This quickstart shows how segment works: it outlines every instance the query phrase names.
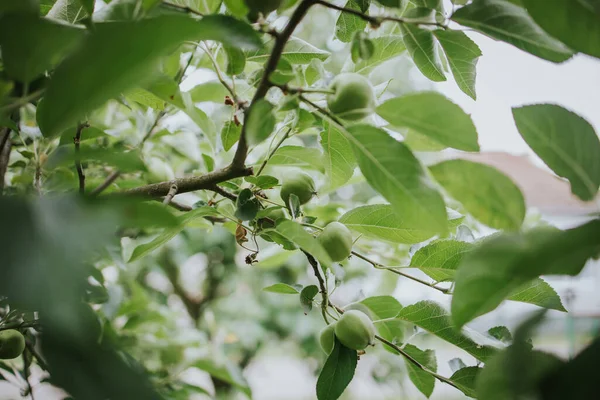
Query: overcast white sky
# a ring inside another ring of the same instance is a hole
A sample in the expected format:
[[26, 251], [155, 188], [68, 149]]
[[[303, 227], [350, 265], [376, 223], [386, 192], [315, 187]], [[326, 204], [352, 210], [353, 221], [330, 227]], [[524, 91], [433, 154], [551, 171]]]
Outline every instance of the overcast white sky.
[[533, 154], [520, 136], [512, 119], [511, 107], [534, 103], [555, 103], [573, 111], [588, 120], [595, 127], [596, 133], [600, 132], [600, 60], [579, 55], [561, 64], [556, 64], [542, 60], [505, 43], [496, 41], [476, 33], [466, 32], [479, 45], [483, 53], [477, 68], [477, 102], [462, 93], [450, 77], [447, 82], [436, 84], [436, 88], [452, 99], [466, 111], [471, 114], [478, 129], [482, 151], [505, 151], [517, 154]]

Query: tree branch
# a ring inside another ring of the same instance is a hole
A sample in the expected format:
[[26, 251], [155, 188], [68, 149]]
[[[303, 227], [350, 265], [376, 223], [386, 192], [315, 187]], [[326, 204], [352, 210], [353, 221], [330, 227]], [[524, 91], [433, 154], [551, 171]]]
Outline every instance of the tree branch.
[[75, 149], [75, 159], [74, 163], [78, 174], [79, 182], [79, 193], [84, 195], [85, 191], [85, 176], [81, 162], [80, 154], [80, 150], [81, 134], [84, 129], [90, 126], [88, 122], [84, 122], [79, 124], [77, 128], [75, 137], [73, 138]]
[[302, 249], [302, 251], [307, 258], [309, 263], [312, 267], [315, 275], [318, 281], [322, 298], [321, 310], [323, 318], [328, 325], [329, 323], [327, 316], [327, 308], [330, 303], [329, 301], [327, 288], [324, 280], [319, 270], [319, 265], [315, 258], [310, 254]]
[[370, 24], [374, 27], [379, 27], [382, 22], [389, 21], [405, 24], [424, 25], [436, 26], [447, 30], [447, 26], [438, 22], [434, 22], [411, 20], [403, 18], [390, 16], [370, 16], [358, 10], [335, 5], [324, 0], [314, 0], [316, 4], [345, 13], [354, 15], [362, 19]]
[[11, 129], [7, 127], [0, 129], [0, 195], [2, 194], [4, 187], [4, 179], [8, 166], [11, 151], [12, 147], [12, 143], [10, 139]]
[[[276, 70], [278, 62], [281, 58], [285, 45], [298, 25], [306, 14], [312, 5], [316, 4], [316, 0], [302, 0], [293, 13], [288, 23], [282, 32], [275, 37], [275, 43], [273, 49], [265, 67], [264, 73], [253, 98], [250, 107], [246, 112], [245, 119], [247, 120], [252, 110], [252, 105], [265, 97], [271, 85], [270, 80], [270, 75]], [[242, 130], [237, 149], [232, 162], [232, 166], [239, 168], [244, 166], [248, 150], [248, 146], [246, 136], [246, 126], [244, 123]]]
[[93, 190], [90, 194], [90, 196], [97, 196], [110, 186], [121, 174], [120, 170], [115, 170], [108, 176], [104, 182]]

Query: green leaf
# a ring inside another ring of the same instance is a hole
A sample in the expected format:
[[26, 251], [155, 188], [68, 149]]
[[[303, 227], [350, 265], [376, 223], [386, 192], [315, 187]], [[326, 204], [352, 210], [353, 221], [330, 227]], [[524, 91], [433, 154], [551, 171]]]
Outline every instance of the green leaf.
[[246, 221], [253, 220], [256, 216], [258, 212], [261, 207], [259, 200], [255, 198], [253, 192], [249, 189], [243, 189], [239, 194], [236, 203], [236, 207], [235, 216], [242, 221]]
[[214, 13], [218, 11], [223, 0], [171, 0], [168, 2], [175, 4], [185, 7], [187, 7], [195, 11], [205, 14], [209, 14]]
[[298, 294], [300, 293], [297, 289], [292, 286], [282, 283], [277, 283], [270, 286], [266, 287], [262, 289], [263, 291], [268, 292], [284, 294]]
[[324, 166], [323, 155], [319, 149], [299, 146], [281, 146], [269, 160], [269, 165], [283, 165], [293, 167], [297, 167], [314, 169], [320, 171], [324, 171]]
[[489, 335], [498, 340], [504, 343], [508, 343], [512, 342], [512, 335], [510, 331], [507, 327], [503, 326], [495, 326], [497, 327], [490, 328], [487, 332]]
[[[91, 126], [84, 129], [81, 133], [80, 138], [80, 142], [85, 142], [89, 140], [95, 139], [100, 137], [109, 136], [106, 132], [96, 127]], [[76, 134], [77, 128], [73, 127], [62, 132], [60, 138], [60, 145], [73, 145], [74, 138]]]
[[336, 337], [334, 347], [325, 364], [319, 376], [316, 389], [318, 400], [336, 400], [341, 396], [345, 389], [351, 381], [354, 375], [357, 363], [357, 354], [355, 350], [348, 349], [339, 342]]
[[537, 24], [552, 36], [558, 39], [573, 49], [586, 54], [600, 58], [600, 6], [597, 0], [584, 0], [580, 1], [558, 0], [549, 0], [541, 2], [536, 0], [521, 0], [526, 8], [529, 15], [534, 19]]
[[4, 68], [8, 76], [23, 82], [29, 82], [47, 70], [60, 62], [77, 44], [84, 36], [85, 30], [77, 27], [55, 22], [47, 19], [24, 15], [8, 15], [0, 19], [0, 45], [2, 49], [2, 55]]
[[429, 168], [434, 177], [452, 197], [462, 203], [467, 211], [484, 224], [497, 229], [518, 230], [522, 224], [525, 217], [526, 209], [524, 198], [519, 188], [505, 175], [494, 167], [470, 161], [457, 159], [442, 162]]
[[445, 309], [437, 303], [430, 301], [422, 301], [417, 303], [403, 308], [397, 318], [414, 324], [448, 342], [464, 350], [477, 359], [485, 362], [496, 350], [492, 347], [478, 344], [460, 332], [452, 327], [449, 315]]
[[476, 381], [478, 377], [482, 370], [482, 368], [473, 366], [474, 367], [468, 367], [462, 368], [454, 373], [449, 379], [466, 395], [475, 399], [476, 395]]
[[[341, 12], [336, 22], [335, 36], [341, 41], [347, 43], [351, 42], [352, 39], [355, 32], [365, 31], [364, 30], [368, 24], [364, 19], [352, 14], [345, 12]], [[359, 11], [360, 9], [359, 5], [353, 0], [348, 0], [345, 5], [345, 7], [353, 10]]]
[[522, 233], [506, 234], [489, 238], [464, 258], [460, 265], [455, 278], [456, 284], [452, 301], [452, 315], [455, 325], [460, 327], [469, 321], [494, 309], [511, 293], [541, 275], [551, 275], [556, 274], [575, 275], [579, 273], [589, 258], [597, 256], [600, 252], [600, 220], [594, 220], [571, 230], [560, 231], [555, 229], [541, 228]]
[[470, 39], [464, 32], [452, 30], [436, 30], [432, 32], [438, 40], [444, 51], [452, 73], [460, 89], [467, 95], [476, 100], [476, 68], [478, 60], [482, 54], [477, 44]]
[[261, 175], [259, 176], [250, 176], [245, 178], [246, 181], [253, 184], [258, 187], [262, 189], [269, 189], [274, 187], [279, 184], [279, 180], [273, 176], [265, 175]]
[[507, 299], [509, 300], [523, 302], [532, 304], [547, 308], [565, 312], [567, 311], [564, 307], [559, 296], [556, 292], [547, 282], [540, 278], [537, 278], [525, 284], [513, 291]]
[[532, 149], [556, 174], [569, 180], [572, 192], [583, 200], [590, 201], [596, 196], [600, 183], [600, 140], [590, 123], [576, 114], [557, 105], [545, 104], [539, 104], [513, 108], [513, 114], [518, 130], [523, 138]]
[[228, 151], [232, 148], [235, 143], [237, 143], [241, 135], [242, 127], [233, 121], [226, 121], [221, 131], [221, 139], [224, 150]]
[[443, 67], [436, 47], [436, 43], [432, 31], [419, 27], [415, 24], [400, 24], [404, 44], [415, 64], [423, 74], [427, 78], [435, 82], [447, 81]]
[[[429, 373], [419, 368], [409, 360], [405, 360], [409, 377], [412, 382], [422, 394], [429, 398], [433, 392], [435, 384], [435, 377]], [[434, 350], [422, 350], [411, 344], [406, 344], [402, 349], [422, 365], [435, 373], [437, 370], [437, 363]]]
[[55, 19], [63, 21], [70, 23], [75, 23], [89, 16], [84, 6], [82, 6], [80, 0], [57, 0], [52, 7], [48, 12], [46, 16], [49, 18]]
[[317, 259], [323, 267], [329, 267], [332, 262], [327, 252], [317, 240], [302, 227], [299, 223], [288, 220], [280, 221], [276, 227], [277, 232]]
[[435, 230], [427, 229], [414, 220], [412, 225], [407, 224], [404, 219], [396, 214], [392, 206], [385, 204], [376, 204], [374, 205], [361, 206], [349, 211], [340, 217], [339, 222], [343, 223], [350, 229], [370, 237], [383, 240], [394, 243], [413, 244], [422, 242], [432, 237], [437, 233]]
[[573, 54], [571, 50], [560, 42], [550, 36], [537, 25], [524, 9], [505, 0], [478, 0], [464, 7], [460, 8], [452, 15], [451, 19], [460, 24], [472, 28], [493, 38], [509, 43], [522, 50], [544, 59], [558, 63], [569, 59]]
[[217, 15], [204, 17], [201, 21], [185, 17], [165, 15], [159, 17], [132, 22], [118, 22], [96, 23], [93, 32], [84, 39], [81, 46], [57, 67], [46, 90], [43, 102], [38, 108], [37, 117], [42, 132], [47, 136], [53, 136], [85, 117], [85, 115], [120, 93], [137, 84], [156, 68], [156, 63], [176, 45], [186, 40], [215, 40], [244, 48], [260, 46], [260, 40], [254, 30], [248, 25], [230, 17]]
[[241, 371], [238, 366], [232, 363], [221, 364], [209, 359], [202, 359], [194, 362], [193, 366], [199, 369], [207, 372], [212, 376], [235, 387], [251, 399], [251, 390], [244, 378]]
[[134, 88], [127, 91], [124, 95], [128, 100], [134, 101], [144, 106], [149, 107], [155, 110], [164, 110], [166, 106], [166, 102], [162, 99], [154, 94], [145, 89], [139, 88]]
[[268, 138], [274, 130], [276, 122], [274, 112], [274, 107], [270, 102], [265, 99], [260, 99], [252, 105], [246, 120], [245, 123], [245, 127], [247, 140], [250, 145], [256, 145], [262, 142]]
[[309, 285], [302, 289], [300, 293], [300, 302], [302, 306], [304, 313], [306, 314], [312, 310], [314, 297], [319, 293], [319, 288], [315, 285]]
[[94, 6], [95, 0], [79, 0], [79, 2], [84, 9], [85, 9], [88, 14], [88, 15], [92, 15], [94, 11]]
[[[326, 51], [317, 48], [304, 40], [294, 37], [292, 37], [286, 44], [282, 53], [282, 58], [292, 64], [309, 64], [313, 59], [317, 59], [323, 61], [329, 57], [330, 53]], [[262, 63], [267, 61], [271, 53], [274, 41], [272, 39], [267, 45], [257, 51], [248, 53], [247, 56], [247, 61]]]
[[368, 297], [360, 301], [361, 304], [367, 307], [369, 311], [368, 313], [373, 321], [384, 319], [394, 318], [398, 315], [402, 308], [402, 307], [398, 300], [391, 296], [371, 296], [373, 297]]
[[361, 170], [369, 184], [390, 202], [394, 212], [409, 226], [415, 226], [420, 225], [423, 229], [443, 233], [447, 231], [447, 216], [444, 202], [440, 195], [433, 187], [424, 169], [407, 146], [391, 137], [384, 131], [369, 125], [359, 124], [350, 127], [345, 133], [352, 144], [355, 155]]
[[389, 36], [384, 36], [371, 39], [375, 50], [372, 56], [367, 60], [362, 60], [355, 64], [354, 68], [354, 72], [364, 74], [368, 74], [376, 67], [384, 62], [400, 55], [406, 50], [402, 36], [398, 35], [393, 35]]
[[225, 87], [221, 83], [217, 81], [210, 81], [194, 86], [189, 92], [191, 99], [193, 103], [209, 101], [221, 104], [224, 102], [225, 98], [229, 93]]
[[324, 151], [325, 169], [331, 188], [337, 188], [347, 183], [352, 176], [356, 165], [356, 160], [350, 144], [343, 134], [334, 124], [326, 123], [324, 127], [324, 131], [320, 134], [321, 145]]
[[436, 281], [438, 282], [454, 280], [455, 272], [464, 256], [473, 246], [472, 244], [455, 240], [436, 240], [419, 249], [413, 256], [410, 263], [410, 267], [419, 269]]
[[201, 207], [186, 213], [180, 217], [177, 226], [166, 230], [150, 242], [137, 246], [134, 250], [128, 262], [132, 262], [141, 258], [165, 244], [186, 228], [186, 225], [198, 218], [217, 214], [213, 207]]
[[395, 126], [409, 128], [444, 145], [466, 151], [479, 151], [477, 131], [470, 117], [457, 105], [439, 93], [433, 92], [421, 92], [402, 96], [391, 99], [378, 106], [376, 111], [383, 118]]
[[37, 16], [39, 9], [44, 9], [47, 13], [47, 11], [55, 0], [51, 4], [45, 4], [52, 0], [42, 0], [41, 3], [37, 0], [22, 0], [18, 1], [4, 1], [0, 2], [0, 14], [9, 14], [13, 15], [22, 14], [27, 14]]

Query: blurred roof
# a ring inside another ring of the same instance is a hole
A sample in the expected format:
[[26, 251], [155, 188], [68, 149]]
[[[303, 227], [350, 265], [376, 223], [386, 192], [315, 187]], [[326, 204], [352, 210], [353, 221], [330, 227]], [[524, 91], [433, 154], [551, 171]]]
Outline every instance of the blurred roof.
[[598, 206], [593, 202], [583, 202], [572, 194], [569, 182], [556, 176], [551, 172], [536, 166], [528, 155], [518, 156], [503, 152], [484, 152], [482, 153], [463, 153], [451, 156], [451, 158], [460, 158], [493, 166], [509, 176], [520, 188], [523, 193], [528, 207], [534, 207], [543, 213], [555, 215], [581, 215], [598, 211]]

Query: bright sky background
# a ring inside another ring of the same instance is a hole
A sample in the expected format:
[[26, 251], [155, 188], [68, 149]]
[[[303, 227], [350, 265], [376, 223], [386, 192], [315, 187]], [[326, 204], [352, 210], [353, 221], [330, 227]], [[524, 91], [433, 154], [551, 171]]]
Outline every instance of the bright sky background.
[[510, 107], [535, 103], [553, 103], [558, 104], [582, 116], [595, 127], [596, 133], [600, 132], [600, 60], [585, 56], [579, 55], [561, 64], [555, 64], [533, 56], [505, 43], [496, 41], [476, 33], [466, 32], [481, 48], [483, 55], [479, 60], [477, 71], [477, 101], [474, 101], [460, 91], [451, 78], [446, 82], [434, 86], [461, 106], [465, 111], [471, 114], [478, 129], [482, 151], [505, 151], [515, 154], [533, 154], [519, 134], [513, 121]]

